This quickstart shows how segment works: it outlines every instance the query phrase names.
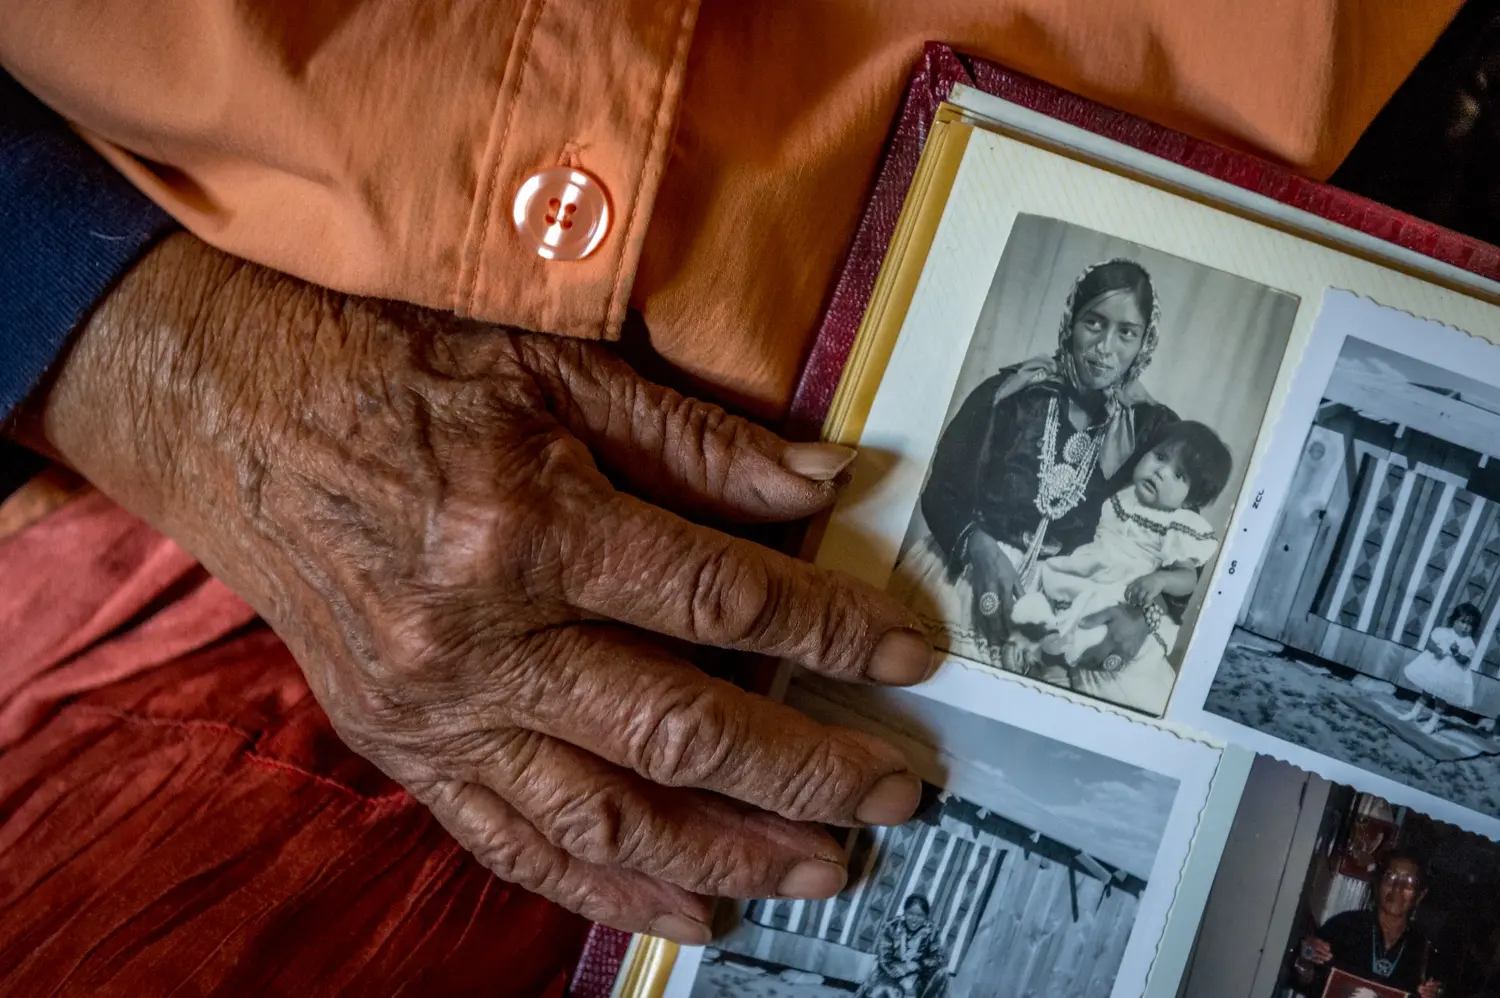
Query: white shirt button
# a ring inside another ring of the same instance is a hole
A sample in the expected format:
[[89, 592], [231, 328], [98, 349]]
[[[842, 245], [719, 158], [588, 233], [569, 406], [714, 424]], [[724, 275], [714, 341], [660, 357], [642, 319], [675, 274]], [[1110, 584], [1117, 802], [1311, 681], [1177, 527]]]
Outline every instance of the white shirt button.
[[540, 256], [548, 260], [562, 261], [582, 259], [594, 251], [607, 235], [612, 218], [607, 191], [598, 179], [577, 168], [555, 167], [533, 173], [517, 190], [513, 208], [513, 221], [520, 236]]

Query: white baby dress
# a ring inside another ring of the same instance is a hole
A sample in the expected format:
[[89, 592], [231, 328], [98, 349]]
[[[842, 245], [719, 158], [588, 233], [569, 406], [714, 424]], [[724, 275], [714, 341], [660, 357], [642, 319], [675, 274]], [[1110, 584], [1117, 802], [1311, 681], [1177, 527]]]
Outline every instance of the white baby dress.
[[[1142, 505], [1131, 486], [1113, 495], [1105, 505], [1093, 540], [1068, 553], [1040, 563], [1035, 587], [1016, 602], [1012, 615], [1014, 624], [1039, 625], [1058, 636], [1048, 645], [1071, 665], [1106, 636], [1104, 627], [1079, 627], [1078, 622], [1088, 615], [1125, 603], [1125, 590], [1138, 578], [1164, 568], [1202, 568], [1217, 552], [1218, 541], [1210, 524], [1197, 512], [1184, 508], [1166, 512]], [[1158, 714], [1163, 709], [1176, 677], [1165, 655], [1178, 639], [1177, 625], [1164, 615], [1154, 637], [1148, 639], [1136, 657], [1114, 673], [1081, 670], [1073, 681], [1078, 691]]]
[[[1473, 706], [1475, 692], [1473, 676], [1470, 667], [1458, 661], [1453, 651], [1471, 660], [1477, 646], [1471, 637], [1460, 636], [1450, 628], [1442, 627], [1433, 629], [1429, 639], [1429, 650], [1425, 650], [1408, 664], [1403, 671], [1406, 678], [1419, 689], [1432, 696], [1466, 710]], [[1443, 651], [1439, 654], [1430, 650], [1432, 644]]]

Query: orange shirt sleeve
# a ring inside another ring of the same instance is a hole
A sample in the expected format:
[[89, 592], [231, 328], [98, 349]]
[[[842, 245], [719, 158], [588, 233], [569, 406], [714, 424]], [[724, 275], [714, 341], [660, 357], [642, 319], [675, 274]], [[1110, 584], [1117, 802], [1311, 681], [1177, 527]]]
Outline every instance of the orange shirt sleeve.
[[814, 2], [704, 0], [693, 43], [676, 141], [636, 281], [633, 301], [651, 332], [651, 346], [713, 395], [770, 420], [782, 414], [833, 280], [862, 210], [904, 87], [926, 41], [939, 41], [1105, 104], [1230, 147], [1254, 151], [1317, 178], [1328, 176], [1452, 19], [1460, 0], [919, 0], [818, 0]]
[[[628, 302], [645, 316], [650, 347], [705, 393], [771, 418], [785, 405], [833, 275], [855, 225], [907, 76], [927, 39], [941, 41], [1122, 109], [1326, 177], [1452, 17], [1460, 0], [1403, 3], [1352, 0], [625, 0], [0, 0], [0, 64], [70, 119], [125, 173], [200, 236], [220, 248], [340, 290], [397, 298], [519, 327], [596, 338], [617, 335]], [[614, 224], [598, 250], [580, 262], [544, 262], [509, 221], [514, 194], [533, 171], [564, 164], [590, 171], [609, 192]]]
[[[70, 119], [115, 165], [195, 233], [224, 250], [340, 290], [402, 299], [525, 328], [596, 338], [617, 333], [667, 157], [698, 0], [422, 0], [262, 0], [0, 0], [0, 61], [19, 81]], [[511, 217], [514, 194], [532, 172], [560, 165], [582, 168], [600, 179], [609, 197], [613, 225], [596, 251], [582, 261], [548, 264], [516, 233]]]

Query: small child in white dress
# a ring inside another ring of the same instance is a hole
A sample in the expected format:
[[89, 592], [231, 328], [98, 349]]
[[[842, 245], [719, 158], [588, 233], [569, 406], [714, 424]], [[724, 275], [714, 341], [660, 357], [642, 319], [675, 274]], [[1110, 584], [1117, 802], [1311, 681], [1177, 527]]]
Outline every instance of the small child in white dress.
[[[1009, 669], [1034, 673], [1058, 666], [1065, 668], [1073, 690], [1156, 714], [1162, 713], [1176, 678], [1166, 656], [1177, 640], [1177, 626], [1155, 606], [1158, 596], [1189, 597], [1197, 586], [1199, 569], [1215, 555], [1219, 539], [1199, 511], [1221, 494], [1232, 469], [1232, 454], [1214, 431], [1200, 422], [1182, 421], [1167, 425], [1135, 467], [1130, 486], [1108, 498], [1092, 541], [1039, 564], [1035, 587], [1016, 601], [1011, 614], [1012, 635], [1001, 655]], [[1107, 630], [1087, 618], [1124, 603], [1145, 608], [1155, 628], [1135, 657], [1102, 670], [1076, 668], [1081, 655], [1104, 639]]]
[[1400, 716], [1401, 720], [1417, 720], [1425, 706], [1430, 706], [1432, 714], [1420, 728], [1427, 734], [1433, 734], [1441, 722], [1444, 711], [1442, 704], [1449, 704], [1464, 709], [1472, 708], [1475, 694], [1473, 671], [1479, 664], [1473, 660], [1477, 645], [1473, 638], [1481, 623], [1481, 612], [1472, 603], [1460, 603], [1450, 612], [1446, 626], [1434, 628], [1429, 637], [1426, 649], [1404, 667], [1403, 676], [1421, 691], [1411, 710]]

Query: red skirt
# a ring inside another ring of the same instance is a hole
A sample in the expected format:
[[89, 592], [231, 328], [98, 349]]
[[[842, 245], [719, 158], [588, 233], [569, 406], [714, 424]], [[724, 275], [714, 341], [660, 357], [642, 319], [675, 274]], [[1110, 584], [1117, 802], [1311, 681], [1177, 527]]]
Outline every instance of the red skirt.
[[588, 923], [529, 893], [499, 882], [455, 844], [421, 805], [339, 742], [286, 649], [246, 606], [172, 544], [97, 494], [86, 494], [0, 545], [0, 980], [0, 995], [290, 994], [562, 995]]

